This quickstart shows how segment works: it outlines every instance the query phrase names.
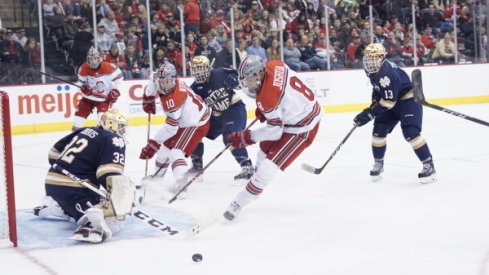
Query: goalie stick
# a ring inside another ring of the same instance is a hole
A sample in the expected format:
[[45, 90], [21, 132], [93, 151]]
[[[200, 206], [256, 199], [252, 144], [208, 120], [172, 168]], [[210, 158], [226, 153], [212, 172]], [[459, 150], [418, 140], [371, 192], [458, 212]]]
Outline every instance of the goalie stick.
[[[201, 176], [208, 167], [224, 153], [227, 149], [231, 147], [231, 143], [230, 143], [222, 150], [208, 163], [204, 166], [202, 170], [197, 173], [192, 177], [190, 181], [189, 181], [171, 198], [168, 203], [170, 204], [175, 201], [182, 192], [200, 176]], [[258, 118], [255, 118], [246, 128], [245, 130], [247, 130], [254, 124], [258, 121]]]
[[417, 103], [452, 115], [486, 126], [489, 126], [489, 122], [484, 121], [452, 110], [433, 104], [427, 102], [423, 93], [421, 69], [416, 69], [411, 73], [412, 78], [414, 94], [414, 98]]
[[[213, 220], [207, 220], [200, 224], [196, 224], [188, 231], [183, 232], [175, 229], [151, 216], [134, 207], [131, 215], [136, 218], [168, 236], [178, 238], [180, 235], [182, 239], [193, 236], [199, 233], [211, 224]], [[101, 196], [103, 198], [107, 199], [107, 194], [103, 191], [95, 187], [81, 179], [67, 170], [61, 167], [54, 163], [53, 168], [58, 171], [67, 176], [79, 184], [87, 188]]]
[[355, 124], [354, 126], [348, 133], [341, 142], [336, 148], [325, 163], [319, 168], [315, 168], [305, 163], [302, 164], [302, 169], [303, 169], [308, 172], [316, 174], [320, 174], [322, 171], [327, 165], [335, 155], [340, 149], [350, 136], [353, 132], [358, 126], [358, 124]]

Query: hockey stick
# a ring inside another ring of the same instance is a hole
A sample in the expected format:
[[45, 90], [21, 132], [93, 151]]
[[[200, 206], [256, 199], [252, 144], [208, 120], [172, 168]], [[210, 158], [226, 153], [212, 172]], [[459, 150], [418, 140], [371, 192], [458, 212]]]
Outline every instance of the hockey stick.
[[332, 159], [335, 155], [340, 149], [350, 136], [353, 132], [358, 126], [358, 124], [355, 124], [353, 127], [343, 139], [339, 145], [336, 148], [325, 163], [319, 168], [315, 168], [305, 163], [302, 164], [302, 169], [303, 169], [308, 172], [316, 174], [320, 174], [322, 171]]
[[[212, 222], [208, 222], [201, 224], [195, 224], [189, 232], [182, 232], [177, 230], [149, 215], [134, 207], [131, 215], [137, 218], [143, 222], [158, 230], [162, 232], [168, 236], [183, 236], [183, 238], [190, 237], [197, 234], [207, 227]], [[79, 184], [87, 188], [96, 193], [106, 200], [107, 194], [103, 191], [86, 182], [77, 176], [73, 174], [67, 170], [55, 164], [51, 167], [56, 170], [67, 176]]]
[[71, 82], [55, 76], [45, 73], [41, 71], [40, 72], [40, 73], [53, 79], [60, 81], [64, 83], [69, 84], [73, 86], [77, 87], [81, 89], [82, 88], [81, 86]]
[[433, 104], [426, 102], [426, 100], [423, 91], [421, 70], [415, 69], [412, 73], [412, 78], [414, 94], [414, 98], [417, 103], [452, 115], [486, 126], [489, 126], [489, 122], [484, 121], [452, 110]]
[[[67, 81], [61, 78], [59, 78], [43, 72], [41, 70], [40, 73], [49, 77], [53, 79], [55, 79], [62, 82], [79, 88], [80, 89], [82, 89], [82, 86], [79, 85], [69, 81]], [[97, 96], [97, 97], [101, 97], [106, 99], [109, 97], [106, 95], [102, 94], [98, 92], [97, 92], [93, 94]], [[112, 107], [112, 104], [111, 105]]]
[[[195, 174], [190, 181], [189, 181], [171, 198], [168, 203], [170, 204], [176, 200], [179, 195], [201, 175], [202, 175], [207, 168], [224, 153], [227, 149], [231, 147], [230, 143], [222, 150], [208, 163], [204, 166], [202, 170]], [[245, 130], [247, 130], [254, 124], [259, 120], [256, 117], [246, 128]]]
[[[145, 172], [144, 177], [141, 181], [142, 184], [137, 186], [136, 187], [137, 190], [142, 190], [142, 194], [138, 199], [139, 203], [142, 204], [145, 198], [146, 190], [146, 182], [148, 178], [147, 173], [148, 175], [148, 165], [149, 159], [147, 158], [145, 162]], [[147, 141], [149, 141], [150, 137], [150, 129], [151, 117], [151, 113], [148, 113], [147, 130]], [[161, 167], [160, 167], [157, 172], [153, 175], [150, 177], [153, 178], [161, 169]]]

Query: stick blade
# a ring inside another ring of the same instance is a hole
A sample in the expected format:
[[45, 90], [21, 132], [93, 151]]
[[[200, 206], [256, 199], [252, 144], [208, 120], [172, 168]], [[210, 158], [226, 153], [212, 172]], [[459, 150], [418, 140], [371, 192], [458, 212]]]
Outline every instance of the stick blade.
[[414, 70], [413, 70], [411, 75], [412, 79], [414, 94], [414, 100], [419, 104], [423, 104], [425, 101], [425, 97], [423, 91], [421, 70], [420, 69], [416, 69]]
[[310, 173], [317, 174], [319, 174], [321, 171], [321, 169], [315, 168], [305, 163], [303, 163], [301, 167], [302, 167], [302, 169]]

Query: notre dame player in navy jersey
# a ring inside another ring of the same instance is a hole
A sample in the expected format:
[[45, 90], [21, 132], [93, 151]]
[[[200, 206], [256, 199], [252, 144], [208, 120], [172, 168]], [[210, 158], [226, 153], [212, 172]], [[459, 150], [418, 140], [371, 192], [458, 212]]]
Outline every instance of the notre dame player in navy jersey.
[[[234, 90], [239, 84], [237, 71], [232, 69], [219, 68], [211, 69], [211, 65], [208, 58], [204, 56], [196, 56], [192, 59], [191, 66], [191, 73], [195, 80], [191, 87], [194, 92], [202, 97], [208, 105], [212, 108], [213, 112], [210, 121], [210, 128], [206, 137], [213, 140], [222, 134], [224, 144], [228, 144], [227, 136], [232, 132], [240, 131], [245, 129], [247, 120], [245, 105]], [[246, 148], [236, 148], [231, 151], [234, 157], [242, 169], [240, 173], [233, 178], [236, 180], [247, 180], [251, 178], [254, 170]], [[201, 171], [203, 167], [203, 160], [204, 146], [201, 142], [191, 156], [193, 165], [192, 169], [189, 170], [189, 175], [195, 174]]]
[[[102, 115], [99, 127], [87, 128], [81, 128], [73, 132], [56, 142], [49, 152], [49, 162], [51, 167], [45, 180], [45, 187], [46, 195], [41, 206], [34, 209], [34, 214], [43, 217], [59, 217], [73, 220], [79, 224], [79, 228], [75, 232], [72, 238], [76, 240], [92, 242], [101, 242], [112, 235], [112, 228], [106, 224], [106, 218], [114, 215], [101, 199], [100, 195], [80, 184], [62, 172], [63, 169], [97, 188], [102, 187], [109, 192], [107, 196], [110, 201], [110, 189], [120, 187], [119, 181], [123, 176], [125, 161], [125, 141], [124, 137], [127, 129], [127, 120], [117, 109], [110, 109]], [[127, 192], [133, 192], [131, 187]], [[132, 205], [133, 201], [127, 202]]]
[[372, 98], [372, 104], [355, 117], [354, 121], [358, 126], [362, 126], [374, 119], [372, 146], [372, 150], [375, 163], [373, 168], [370, 172], [373, 181], [381, 180], [380, 174], [383, 172], [384, 160], [386, 149], [386, 137], [400, 121], [404, 138], [411, 144], [416, 155], [423, 165], [423, 170], [417, 175], [422, 183], [430, 183], [436, 180], [435, 175], [435, 170], [431, 153], [428, 147], [427, 143], [421, 135], [423, 114], [422, 106], [416, 103], [414, 100], [412, 83], [405, 71], [393, 63], [386, 60], [386, 55], [385, 48], [380, 44], [369, 44], [364, 51], [363, 65], [373, 87]]

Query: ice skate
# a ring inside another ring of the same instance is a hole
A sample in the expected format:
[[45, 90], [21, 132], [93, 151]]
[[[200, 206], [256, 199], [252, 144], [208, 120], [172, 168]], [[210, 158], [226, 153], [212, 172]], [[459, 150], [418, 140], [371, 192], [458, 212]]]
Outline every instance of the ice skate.
[[87, 225], [81, 226], [75, 231], [73, 235], [70, 239], [92, 243], [99, 243], [105, 240], [104, 234], [102, 232], [95, 229], [88, 223]]
[[251, 165], [251, 161], [248, 160], [246, 164], [242, 166], [242, 169], [240, 173], [234, 176], [234, 180], [240, 182], [249, 180], [252, 176], [255, 171], [255, 170], [252, 164]]
[[382, 180], [381, 174], [383, 171], [383, 164], [384, 166], [383, 160], [375, 160], [375, 163], [371, 171], [370, 170], [370, 175], [372, 179], [373, 182], [376, 182]]
[[234, 200], [228, 207], [224, 214], [223, 215], [225, 219], [229, 221], [233, 221], [240, 211], [241, 210], [241, 206], [237, 203]]
[[423, 168], [421, 172], [419, 173], [418, 174], [418, 179], [419, 177], [421, 183], [425, 184], [434, 182], [435, 180], [436, 182], [436, 176], [435, 178], [436, 173], [433, 162], [432, 161], [428, 161], [430, 162], [423, 163]]
[[[187, 183], [188, 182], [186, 177], [179, 179], [175, 182], [175, 184], [171, 186], [168, 190], [169, 192], [173, 194], [177, 194]], [[178, 199], [185, 199], [187, 190], [185, 188], [185, 190], [181, 192], [177, 198]]]
[[193, 159], [192, 160], [192, 168], [188, 170], [185, 177], [189, 180], [190, 180], [196, 175], [200, 173], [200, 176], [195, 180], [198, 182], [203, 182], [203, 162], [202, 158], [195, 158]]

